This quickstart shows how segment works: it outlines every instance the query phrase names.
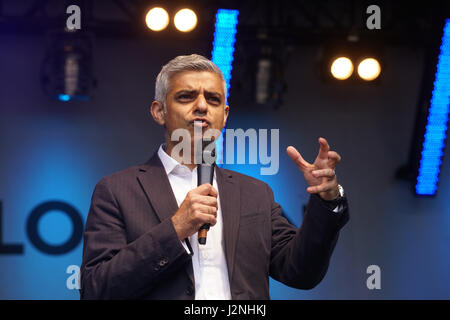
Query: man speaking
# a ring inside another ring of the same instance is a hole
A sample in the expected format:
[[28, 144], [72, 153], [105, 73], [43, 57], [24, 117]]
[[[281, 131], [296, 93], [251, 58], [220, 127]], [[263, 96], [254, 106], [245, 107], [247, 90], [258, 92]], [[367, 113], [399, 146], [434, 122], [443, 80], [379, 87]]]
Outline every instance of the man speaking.
[[[156, 80], [155, 98], [150, 111], [154, 120], [164, 128], [166, 141], [147, 163], [129, 168], [101, 179], [95, 187], [85, 229], [81, 281], [81, 299], [269, 299], [269, 276], [289, 286], [301, 289], [311, 289], [321, 281], [326, 273], [332, 252], [337, 242], [339, 231], [349, 219], [347, 201], [335, 173], [335, 168], [341, 159], [338, 153], [331, 151], [326, 139], [319, 138], [320, 150], [313, 164], [307, 163], [293, 146], [287, 148], [287, 154], [297, 165], [308, 185], [307, 191], [311, 194], [300, 230], [283, 218], [281, 206], [276, 203], [271, 189], [266, 183], [233, 171], [214, 167], [210, 182], [198, 185], [197, 164], [195, 157], [195, 147], [179, 150], [173, 138], [174, 131], [182, 129], [194, 138], [194, 131], [213, 129], [219, 132], [224, 128], [229, 112], [226, 102], [226, 85], [220, 69], [211, 61], [201, 56], [194, 55], [178, 56], [163, 67]], [[198, 232], [204, 225], [209, 225], [206, 241], [198, 241]], [[192, 138], [192, 146], [197, 142]]]

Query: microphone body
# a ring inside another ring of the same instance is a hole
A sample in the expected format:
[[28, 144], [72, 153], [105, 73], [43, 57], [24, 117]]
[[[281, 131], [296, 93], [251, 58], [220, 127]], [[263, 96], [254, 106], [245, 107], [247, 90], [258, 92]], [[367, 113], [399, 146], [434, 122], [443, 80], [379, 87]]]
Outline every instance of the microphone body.
[[[197, 168], [198, 182], [198, 186], [199, 186], [206, 183], [213, 184], [214, 168], [215, 167], [214, 163], [212, 164], [207, 164], [203, 163], [198, 165]], [[198, 234], [198, 238], [199, 244], [203, 244], [202, 245], [206, 244], [207, 234], [209, 230], [210, 226], [209, 224], [205, 224], [200, 227]]]
[[[213, 181], [215, 165], [215, 144], [213, 149], [209, 150], [206, 148], [208, 141], [203, 140], [202, 151], [202, 163], [197, 165], [197, 173], [198, 181], [197, 185], [199, 186], [206, 183], [213, 185]], [[206, 244], [207, 234], [211, 224], [205, 224], [200, 227], [198, 234], [198, 240], [199, 244], [204, 245]]]

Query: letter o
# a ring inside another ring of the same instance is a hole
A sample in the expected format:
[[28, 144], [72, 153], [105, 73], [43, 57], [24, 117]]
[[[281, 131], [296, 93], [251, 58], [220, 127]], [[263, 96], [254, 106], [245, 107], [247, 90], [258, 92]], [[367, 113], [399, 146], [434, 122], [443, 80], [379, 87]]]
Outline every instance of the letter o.
[[[33, 209], [28, 218], [26, 228], [27, 235], [31, 243], [39, 250], [45, 253], [53, 255], [60, 255], [71, 251], [78, 245], [82, 238], [83, 226], [83, 222], [80, 214], [75, 208], [67, 203], [59, 201], [48, 201], [39, 205]], [[61, 211], [69, 217], [73, 226], [73, 230], [70, 238], [64, 243], [60, 245], [51, 245], [44, 241], [39, 234], [38, 229], [38, 222], [48, 211]]]

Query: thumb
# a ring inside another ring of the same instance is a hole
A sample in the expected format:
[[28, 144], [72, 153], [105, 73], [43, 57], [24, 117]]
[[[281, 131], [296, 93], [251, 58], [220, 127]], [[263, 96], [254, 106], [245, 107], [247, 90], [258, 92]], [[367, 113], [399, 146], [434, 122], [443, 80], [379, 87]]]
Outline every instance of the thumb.
[[288, 155], [294, 163], [296, 163], [298, 167], [299, 167], [301, 171], [309, 166], [309, 163], [305, 161], [301, 155], [297, 150], [296, 148], [292, 146], [288, 146], [286, 150], [286, 151]]

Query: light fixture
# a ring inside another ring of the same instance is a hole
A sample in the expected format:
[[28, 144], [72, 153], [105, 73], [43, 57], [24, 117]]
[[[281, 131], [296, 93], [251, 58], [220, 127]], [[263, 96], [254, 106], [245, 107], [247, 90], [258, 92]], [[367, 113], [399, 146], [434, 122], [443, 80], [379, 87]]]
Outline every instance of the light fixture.
[[[233, 57], [235, 47], [239, 10], [223, 9], [218, 9], [216, 16], [213, 46], [211, 54], [211, 59], [219, 68], [223, 73], [227, 89], [227, 99], [229, 94]], [[225, 127], [216, 143], [217, 161], [218, 166], [221, 167], [223, 163], [223, 153], [224, 135]]]
[[227, 97], [229, 93], [233, 57], [235, 42], [236, 41], [235, 37], [237, 29], [239, 10], [219, 9], [217, 12], [216, 17], [214, 37], [213, 43], [212, 56], [211, 60], [217, 65], [222, 72], [224, 76], [227, 89]]
[[73, 100], [86, 101], [90, 98], [92, 91], [96, 84], [93, 74], [92, 47], [91, 37], [89, 34], [66, 32], [49, 34], [49, 38], [46, 55], [41, 68], [41, 84], [45, 93], [52, 97], [64, 102]]
[[175, 14], [174, 18], [174, 22], [175, 26], [179, 31], [183, 32], [187, 32], [191, 31], [196, 27], [197, 23], [197, 17], [194, 11], [190, 9], [185, 8], [180, 10]]
[[71, 99], [70, 95], [66, 94], [60, 94], [57, 96], [60, 101], [69, 101]]
[[380, 64], [377, 59], [371, 58], [364, 58], [359, 64], [357, 68], [357, 71], [360, 78], [367, 81], [371, 81], [376, 79], [380, 74], [381, 72], [381, 68]]
[[436, 194], [440, 171], [447, 133], [447, 125], [449, 113], [450, 101], [450, 19], [446, 19], [444, 27], [434, 81], [434, 86], [428, 110], [427, 122], [423, 141], [422, 145], [421, 156], [416, 180], [415, 191], [417, 195], [426, 196], [432, 196]]
[[318, 65], [321, 79], [325, 82], [334, 83], [350, 84], [368, 86], [376, 86], [382, 81], [382, 68], [384, 65], [384, 47], [382, 43], [360, 38], [352, 35], [343, 40], [337, 38], [326, 41], [318, 50]]
[[339, 80], [345, 80], [349, 78], [352, 74], [354, 69], [352, 61], [347, 57], [338, 57], [332, 62], [331, 66], [330, 71], [333, 77]]
[[147, 12], [145, 19], [146, 24], [148, 28], [154, 31], [160, 31], [164, 29], [168, 26], [169, 22], [169, 16], [166, 10], [160, 7], [154, 7]]
[[255, 86], [255, 101], [259, 104], [264, 104], [268, 102], [269, 98], [269, 94], [271, 78], [272, 62], [268, 57], [263, 57], [257, 60], [257, 68]]

